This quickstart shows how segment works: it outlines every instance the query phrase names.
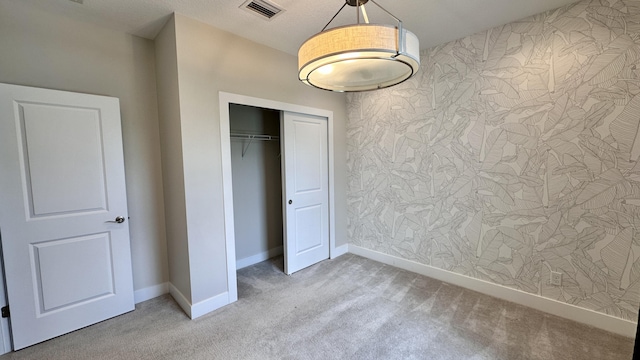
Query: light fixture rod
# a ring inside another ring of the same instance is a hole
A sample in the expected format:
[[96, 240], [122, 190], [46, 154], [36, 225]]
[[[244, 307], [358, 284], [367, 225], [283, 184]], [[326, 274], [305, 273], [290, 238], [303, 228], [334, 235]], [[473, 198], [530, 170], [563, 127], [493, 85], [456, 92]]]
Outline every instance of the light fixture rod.
[[403, 30], [403, 26], [402, 21], [398, 20], [398, 40], [397, 51], [397, 55], [406, 51]]
[[[352, 2], [355, 2], [355, 5], [349, 4], [349, 0], [345, 0], [345, 2], [342, 6], [334, 15], [328, 23], [322, 28], [321, 32], [325, 31], [331, 23], [338, 15], [342, 11], [346, 5], [354, 6], [356, 9], [357, 24], [360, 24], [360, 7], [362, 7], [363, 15], [367, 23], [369, 23], [368, 17], [364, 9], [364, 3], [370, 1], [382, 10], [399, 23], [401, 23], [401, 20], [395, 16], [383, 7], [373, 0], [364, 1], [360, 0], [352, 0]], [[362, 3], [362, 5], [358, 4]]]
[[398, 22], [398, 35], [397, 46], [396, 50], [398, 55], [401, 53], [406, 51], [405, 46], [403, 32], [403, 26], [402, 21], [387, 10], [383, 7], [373, 0], [368, 0], [370, 1]]
[[365, 5], [361, 5], [360, 8], [362, 12], [363, 17], [366, 24], [370, 24], [369, 23], [368, 15], [364, 6]]
[[347, 4], [346, 1], [342, 6], [331, 19], [324, 27], [321, 31], [321, 32], [326, 30], [326, 29], [330, 24], [344, 8]]
[[401, 22], [401, 20], [399, 19], [377, 3], [373, 0], [368, 0], [370, 1], [381, 9], [394, 19], [399, 22]]

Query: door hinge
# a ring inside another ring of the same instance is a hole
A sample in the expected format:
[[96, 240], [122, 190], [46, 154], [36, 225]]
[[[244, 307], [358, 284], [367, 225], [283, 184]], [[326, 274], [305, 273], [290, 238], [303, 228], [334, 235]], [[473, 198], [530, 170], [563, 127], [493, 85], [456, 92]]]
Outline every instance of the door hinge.
[[10, 317], [10, 313], [9, 306], [5, 306], [0, 309], [0, 310], [2, 318], [6, 318]]

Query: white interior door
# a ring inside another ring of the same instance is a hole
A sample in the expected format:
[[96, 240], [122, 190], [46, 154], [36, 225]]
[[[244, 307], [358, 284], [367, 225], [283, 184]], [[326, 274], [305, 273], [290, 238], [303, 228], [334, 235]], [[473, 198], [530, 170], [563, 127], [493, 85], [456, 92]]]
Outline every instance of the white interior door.
[[0, 227], [13, 345], [16, 350], [92, 324], [134, 309], [130, 246], [127, 211], [119, 104], [116, 98], [0, 84]]
[[284, 187], [284, 233], [285, 255], [284, 267], [285, 273], [290, 274], [323, 260], [329, 258], [329, 214], [328, 139], [328, 122], [326, 118], [289, 112], [283, 112], [281, 126], [282, 162], [282, 168]]

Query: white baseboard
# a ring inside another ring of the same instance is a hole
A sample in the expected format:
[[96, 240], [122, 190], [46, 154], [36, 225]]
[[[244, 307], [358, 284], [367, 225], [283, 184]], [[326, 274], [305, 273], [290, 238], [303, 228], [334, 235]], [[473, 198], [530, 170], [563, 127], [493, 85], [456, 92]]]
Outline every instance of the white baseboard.
[[146, 301], [165, 294], [169, 292], [169, 282], [164, 283], [160, 284], [140, 289], [134, 291], [134, 299], [136, 304], [142, 302]]
[[283, 254], [283, 246], [278, 246], [280, 247], [273, 248], [261, 253], [248, 257], [241, 259], [236, 261], [236, 269], [238, 270], [258, 263]]
[[169, 283], [169, 292], [186, 314], [192, 319], [197, 318], [231, 303], [230, 302], [229, 293], [225, 292], [205, 300], [192, 304], [173, 284]]
[[348, 244], [344, 244], [344, 245], [336, 247], [335, 248], [333, 252], [331, 254], [331, 259], [336, 258], [349, 252], [349, 246]]
[[169, 283], [169, 292], [170, 294], [187, 315], [191, 318], [191, 304], [190, 302], [173, 284]]
[[430, 266], [354, 245], [349, 243], [348, 248], [350, 253], [361, 256], [386, 264], [433, 278], [445, 282], [515, 303], [571, 320], [598, 328], [630, 338], [634, 338], [636, 334], [636, 323], [631, 321], [618, 318], [602, 313], [561, 302], [489, 282], [454, 273]]
[[229, 295], [228, 291], [197, 303], [191, 306], [191, 319], [194, 319], [209, 313], [229, 304]]

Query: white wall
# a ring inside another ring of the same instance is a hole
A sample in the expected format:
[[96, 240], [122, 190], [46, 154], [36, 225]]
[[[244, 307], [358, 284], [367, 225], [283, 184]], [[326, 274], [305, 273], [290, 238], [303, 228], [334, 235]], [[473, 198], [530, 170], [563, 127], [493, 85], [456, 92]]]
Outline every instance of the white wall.
[[[282, 197], [282, 186], [280, 148], [280, 141], [263, 141], [235, 140], [231, 139], [231, 155], [233, 186], [233, 199], [236, 257], [240, 268], [263, 260], [270, 254], [274, 256], [282, 252], [283, 240]], [[280, 111], [263, 109], [254, 107], [231, 104], [230, 109], [230, 133], [280, 135]]]
[[[345, 141], [346, 101], [344, 95], [325, 92], [303, 85], [297, 79], [297, 64], [294, 56], [269, 48], [180, 15], [176, 14], [175, 19], [180, 115], [183, 159], [183, 166], [191, 291], [191, 304], [201, 304], [227, 292], [227, 267], [225, 255], [225, 238], [218, 96], [221, 91], [325, 109], [333, 111], [336, 125], [334, 129], [336, 176], [336, 220], [337, 246], [346, 243], [346, 148]], [[178, 186], [173, 191], [183, 191]]]
[[93, 26], [80, 20], [45, 12], [22, 1], [0, 0], [0, 82], [119, 97], [121, 106], [127, 190], [129, 210], [134, 282], [135, 289], [139, 290], [160, 285], [167, 281], [167, 268], [159, 139], [156, 92], [154, 46], [153, 42], [122, 33]]

